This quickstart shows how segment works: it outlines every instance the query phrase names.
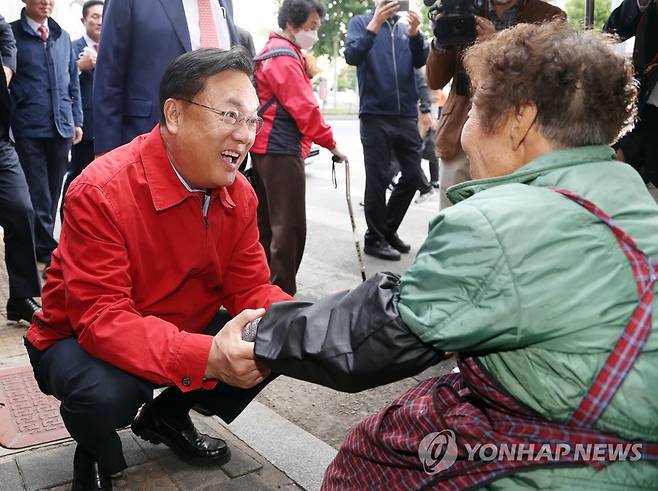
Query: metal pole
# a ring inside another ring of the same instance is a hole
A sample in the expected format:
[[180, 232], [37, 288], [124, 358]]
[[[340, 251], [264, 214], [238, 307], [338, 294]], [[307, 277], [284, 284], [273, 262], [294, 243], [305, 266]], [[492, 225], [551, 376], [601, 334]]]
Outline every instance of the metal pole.
[[585, 27], [591, 30], [594, 26], [594, 8], [595, 0], [586, 0], [585, 10], [586, 8], [585, 17]]

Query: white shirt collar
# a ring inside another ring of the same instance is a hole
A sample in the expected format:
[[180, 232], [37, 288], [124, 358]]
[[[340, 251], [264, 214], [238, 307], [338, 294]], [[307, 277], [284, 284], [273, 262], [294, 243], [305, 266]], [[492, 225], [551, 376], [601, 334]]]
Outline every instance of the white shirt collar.
[[33, 30], [36, 34], [39, 34], [38, 28], [42, 25], [46, 28], [46, 32], [49, 32], [47, 19], [45, 20], [43, 24], [41, 24], [26, 15], [26, 19], [28, 24]]
[[85, 31], [85, 34], [84, 32], [83, 37], [88, 47], [93, 48], [94, 48], [95, 45], [99, 44], [88, 36]]

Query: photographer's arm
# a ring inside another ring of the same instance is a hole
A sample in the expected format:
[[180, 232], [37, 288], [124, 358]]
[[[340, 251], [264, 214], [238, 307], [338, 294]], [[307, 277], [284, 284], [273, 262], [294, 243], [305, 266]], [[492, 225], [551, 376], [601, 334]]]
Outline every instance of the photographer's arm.
[[454, 77], [456, 70], [456, 65], [458, 53], [456, 48], [447, 48], [437, 49], [433, 47], [430, 50], [426, 65], [426, 71], [428, 84], [430, 88], [434, 90], [441, 89]]
[[639, 7], [638, 0], [624, 0], [621, 5], [614, 10], [611, 14], [603, 28], [605, 32], [616, 34], [624, 41], [636, 35], [637, 28], [641, 17], [642, 12]]

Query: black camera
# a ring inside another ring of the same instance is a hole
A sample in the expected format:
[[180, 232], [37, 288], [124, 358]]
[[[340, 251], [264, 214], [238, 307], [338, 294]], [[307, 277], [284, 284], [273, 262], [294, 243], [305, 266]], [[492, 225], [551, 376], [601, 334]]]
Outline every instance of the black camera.
[[477, 37], [475, 17], [477, 15], [484, 16], [483, 0], [437, 0], [423, 0], [426, 6], [431, 7], [429, 13], [430, 19], [433, 19], [435, 13], [441, 14], [433, 23], [433, 33], [435, 37], [435, 42], [440, 46], [461, 46], [473, 43]]

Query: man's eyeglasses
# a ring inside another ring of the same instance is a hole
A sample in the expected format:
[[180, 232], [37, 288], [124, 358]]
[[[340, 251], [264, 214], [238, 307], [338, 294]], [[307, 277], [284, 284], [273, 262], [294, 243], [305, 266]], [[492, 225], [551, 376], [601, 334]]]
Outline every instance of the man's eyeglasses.
[[198, 103], [188, 99], [180, 99], [190, 104], [198, 106], [214, 113], [221, 117], [220, 121], [229, 126], [235, 126], [241, 123], [245, 123], [249, 131], [257, 135], [262, 129], [264, 125], [264, 120], [260, 117], [249, 117], [243, 116], [238, 110], [232, 110], [222, 111], [206, 105]]

